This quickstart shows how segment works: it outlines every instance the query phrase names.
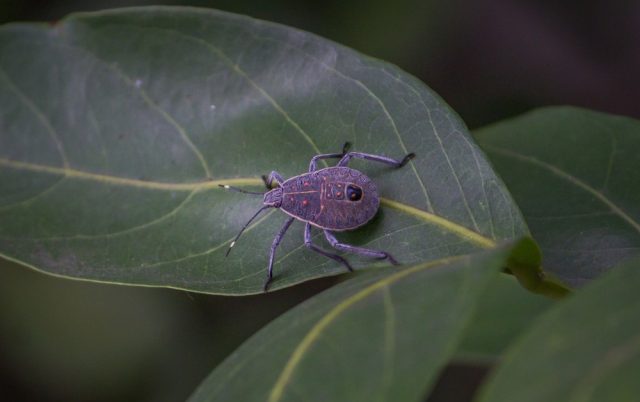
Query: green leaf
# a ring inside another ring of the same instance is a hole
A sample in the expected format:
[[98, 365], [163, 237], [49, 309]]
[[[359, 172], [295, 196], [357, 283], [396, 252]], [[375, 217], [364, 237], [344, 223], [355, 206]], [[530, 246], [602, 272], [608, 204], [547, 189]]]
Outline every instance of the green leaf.
[[[464, 257], [454, 257], [398, 269], [372, 269], [328, 290], [295, 307], [258, 332], [213, 371], [190, 398], [190, 402], [215, 401], [368, 401], [376, 400], [411, 401], [423, 400], [424, 394], [452, 353], [484, 290], [505, 263], [510, 249], [504, 248]], [[536, 248], [530, 240], [521, 242], [519, 248]]]
[[479, 401], [531, 401], [566, 402], [607, 401], [626, 402], [637, 401], [640, 390], [638, 375], [640, 368], [640, 301], [637, 294], [640, 283], [640, 258], [636, 258], [612, 270], [542, 316], [531, 330], [510, 348], [504, 360], [480, 394]]
[[[392, 65], [372, 59], [318, 37], [294, 29], [226, 13], [198, 9], [153, 7], [74, 15], [53, 26], [13, 24], [0, 29], [0, 256], [55, 275], [110, 282], [173, 287], [220, 294], [248, 294], [262, 291], [271, 241], [286, 216], [273, 210], [251, 226], [226, 260], [224, 254], [235, 234], [261, 204], [260, 198], [220, 190], [218, 184], [260, 186], [260, 175], [278, 169], [286, 178], [305, 172], [312, 155], [340, 151], [345, 141], [351, 141], [354, 150], [401, 158], [410, 151], [418, 156], [401, 170], [357, 160], [353, 165], [377, 182], [383, 208], [366, 228], [339, 236], [343, 241], [388, 251], [405, 265], [493, 248], [497, 241], [516, 238], [528, 232], [516, 206], [457, 116], [429, 88]], [[301, 223], [294, 225], [279, 247], [272, 290], [310, 279], [344, 272], [344, 267], [303, 247]], [[370, 259], [350, 257], [357, 268], [372, 264]], [[322, 244], [323, 236], [315, 231], [313, 241]]]
[[579, 286], [601, 274], [622, 261], [640, 254], [640, 122], [629, 118], [614, 116], [568, 107], [545, 108], [480, 130], [475, 136], [514, 196], [534, 237], [542, 249], [544, 268], [570, 286]]
[[468, 326], [456, 354], [456, 359], [464, 361], [491, 361], [500, 357], [508, 345], [531, 325], [531, 321], [554, 305], [554, 301], [539, 295], [528, 292], [521, 287], [513, 276], [501, 274], [492, 282], [479, 300], [479, 304], [471, 322]]

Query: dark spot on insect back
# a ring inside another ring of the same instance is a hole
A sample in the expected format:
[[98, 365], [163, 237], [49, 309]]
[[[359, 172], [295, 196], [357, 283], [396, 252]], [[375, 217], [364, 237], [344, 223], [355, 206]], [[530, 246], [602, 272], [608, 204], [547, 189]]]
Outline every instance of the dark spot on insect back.
[[362, 197], [362, 190], [361, 188], [354, 185], [348, 185], [346, 190], [347, 198], [351, 201], [359, 201]]

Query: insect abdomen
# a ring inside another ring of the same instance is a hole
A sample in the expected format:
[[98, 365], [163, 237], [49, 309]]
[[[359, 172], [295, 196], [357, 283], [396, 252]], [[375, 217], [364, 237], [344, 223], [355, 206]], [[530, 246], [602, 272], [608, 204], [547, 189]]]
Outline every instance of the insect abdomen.
[[350, 230], [363, 225], [371, 219], [377, 211], [379, 203], [376, 186], [367, 176], [357, 170], [346, 167], [331, 167], [291, 178], [282, 185], [284, 191], [282, 209], [290, 215], [310, 223], [321, 228], [337, 231]]

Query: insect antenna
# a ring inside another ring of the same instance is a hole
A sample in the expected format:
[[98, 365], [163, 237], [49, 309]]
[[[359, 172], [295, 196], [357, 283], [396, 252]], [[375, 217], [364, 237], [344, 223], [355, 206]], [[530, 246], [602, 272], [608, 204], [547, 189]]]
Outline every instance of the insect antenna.
[[235, 187], [232, 186], [219, 184], [219, 187], [223, 188], [227, 190], [230, 190], [242, 193], [254, 195], [264, 195], [264, 193], [262, 192], [257, 192], [249, 191]]
[[228, 256], [232, 248], [241, 235], [249, 225], [262, 211], [271, 207], [270, 205], [266, 205], [259, 209], [247, 222], [241, 229], [232, 242], [231, 242], [229, 247], [226, 252], [225, 257]]

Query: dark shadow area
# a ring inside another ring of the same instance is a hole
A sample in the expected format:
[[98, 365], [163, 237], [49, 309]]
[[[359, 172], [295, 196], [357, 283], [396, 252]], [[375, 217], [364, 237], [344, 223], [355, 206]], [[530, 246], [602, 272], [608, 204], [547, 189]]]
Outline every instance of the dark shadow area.
[[476, 365], [459, 362], [455, 362], [448, 365], [443, 371], [438, 379], [436, 384], [430, 395], [424, 400], [427, 402], [471, 402], [481, 384], [489, 372], [490, 367], [481, 365]]

